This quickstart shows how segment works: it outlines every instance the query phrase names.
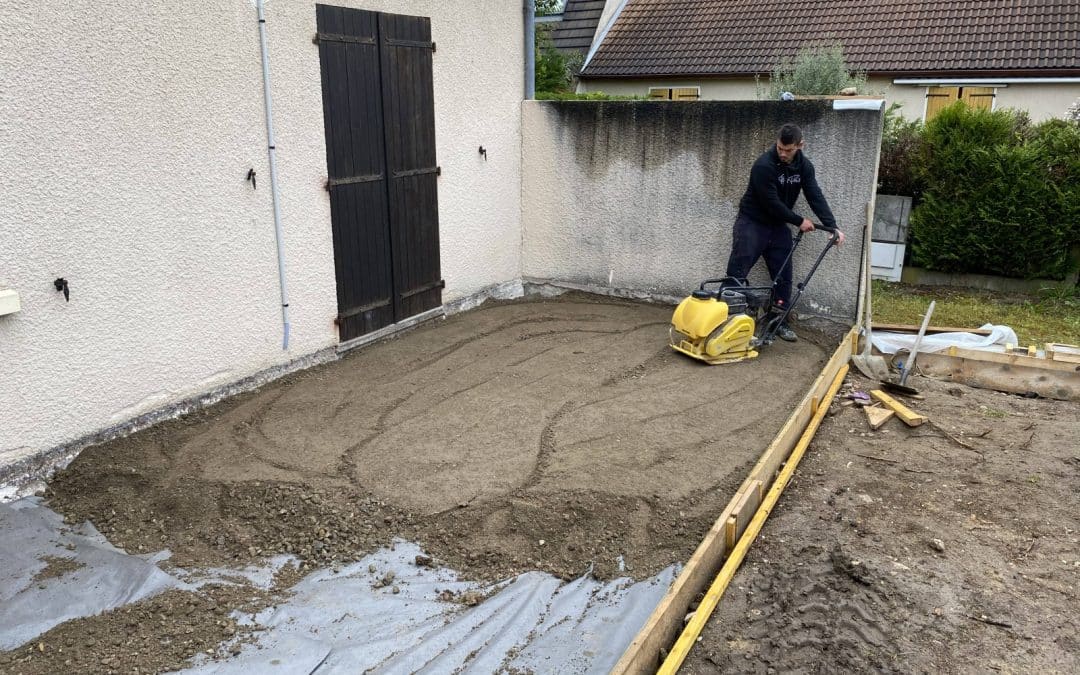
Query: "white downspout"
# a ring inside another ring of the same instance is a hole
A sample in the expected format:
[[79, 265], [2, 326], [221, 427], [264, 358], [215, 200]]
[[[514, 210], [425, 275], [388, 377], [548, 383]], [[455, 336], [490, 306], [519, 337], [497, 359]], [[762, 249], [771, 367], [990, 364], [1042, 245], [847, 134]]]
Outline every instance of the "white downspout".
[[525, 76], [525, 100], [535, 99], [535, 9], [534, 0], [523, 0], [524, 22]]
[[257, 0], [256, 4], [260, 39], [265, 112], [267, 136], [274, 225], [276, 241], [283, 328], [283, 350], [288, 350], [290, 333], [289, 306], [286, 278], [278, 183], [276, 167], [276, 151], [273, 125], [271, 84], [269, 68], [267, 39], [265, 27], [264, 4], [263, 0]]

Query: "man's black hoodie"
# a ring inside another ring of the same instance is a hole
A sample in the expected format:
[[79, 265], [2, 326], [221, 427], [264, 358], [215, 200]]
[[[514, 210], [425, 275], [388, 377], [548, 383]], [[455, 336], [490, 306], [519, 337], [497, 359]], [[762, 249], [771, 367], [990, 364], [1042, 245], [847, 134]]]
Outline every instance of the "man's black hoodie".
[[835, 219], [817, 182], [813, 165], [803, 154], [801, 150], [797, 151], [789, 164], [781, 163], [775, 145], [757, 159], [752, 168], [748, 188], [740, 202], [739, 213], [760, 224], [767, 225], [787, 223], [797, 226], [802, 223], [803, 217], [792, 210], [801, 189], [814, 213], [818, 216], [824, 229], [831, 230], [836, 228]]

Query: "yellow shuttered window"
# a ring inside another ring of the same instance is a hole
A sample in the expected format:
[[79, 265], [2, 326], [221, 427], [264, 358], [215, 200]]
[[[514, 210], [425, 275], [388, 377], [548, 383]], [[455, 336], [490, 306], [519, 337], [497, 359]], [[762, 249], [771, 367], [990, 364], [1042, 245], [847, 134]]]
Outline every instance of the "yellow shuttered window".
[[687, 87], [675, 88], [651, 87], [648, 91], [649, 98], [656, 100], [677, 100], [684, 101], [700, 99], [700, 87]]
[[961, 99], [968, 105], [974, 108], [992, 110], [995, 94], [994, 88], [990, 87], [963, 87], [961, 90]]
[[958, 100], [960, 96], [960, 87], [928, 87], [926, 98], [926, 105], [925, 120], [928, 121], [932, 119], [942, 110]]
[[932, 119], [942, 110], [957, 101], [962, 101], [967, 105], [973, 108], [992, 110], [995, 96], [995, 87], [956, 86], [954, 87], [942, 86], [927, 87], [925, 120], [928, 121]]

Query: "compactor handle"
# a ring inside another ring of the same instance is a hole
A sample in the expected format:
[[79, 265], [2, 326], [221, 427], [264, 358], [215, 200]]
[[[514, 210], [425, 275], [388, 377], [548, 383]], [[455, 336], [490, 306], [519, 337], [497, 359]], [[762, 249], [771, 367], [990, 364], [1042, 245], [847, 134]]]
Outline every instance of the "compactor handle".
[[745, 282], [739, 279], [732, 277], [721, 277], [723, 278], [705, 279], [699, 286], [699, 290], [706, 290], [706, 285], [713, 284], [723, 284], [727, 282], [730, 282], [738, 286], [745, 286]]

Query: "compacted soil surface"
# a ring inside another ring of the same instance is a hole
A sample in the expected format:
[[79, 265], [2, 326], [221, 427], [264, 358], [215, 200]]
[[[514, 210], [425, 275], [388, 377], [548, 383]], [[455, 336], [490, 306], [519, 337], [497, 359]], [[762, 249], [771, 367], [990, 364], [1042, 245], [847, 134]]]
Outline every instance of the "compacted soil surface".
[[[910, 429], [894, 418], [872, 432], [861, 409], [835, 402], [802, 463], [684, 666], [685, 673], [741, 672], [1080, 672], [1080, 403], [1034, 400], [921, 378], [912, 378], [925, 398], [906, 403], [931, 419], [930, 423]], [[848, 382], [862, 390], [872, 383], [854, 376]]]
[[[351, 561], [398, 538], [417, 542], [439, 563], [478, 580], [495, 580], [537, 568], [568, 579], [590, 571], [596, 576], [646, 578], [673, 563], [685, 561], [812, 382], [832, 350], [821, 338], [772, 345], [756, 360], [711, 368], [672, 352], [666, 343], [671, 307], [572, 295], [554, 299], [488, 304], [357, 351], [338, 362], [299, 373], [213, 407], [86, 450], [48, 484], [46, 503], [71, 522], [91, 521], [115, 545], [134, 553], [171, 550], [169, 564], [188, 569], [247, 565], [283, 552], [299, 557], [303, 570]], [[113, 640], [81, 644], [87, 664], [112, 655], [118, 668], [152, 670], [165, 666], [146, 655], [154, 650], [137, 605], [53, 629], [123, 635], [123, 659], [111, 653]], [[35, 643], [0, 656], [0, 663], [18, 663], [17, 672], [48, 672], [49, 663]], [[234, 630], [213, 612], [192, 636]], [[207, 641], [188, 640], [187, 654], [169, 652], [168, 665], [207, 648]], [[227, 598], [194, 600], [172, 592], [186, 617], [192, 601], [222, 605]], [[149, 601], [149, 616], [171, 616]]]

